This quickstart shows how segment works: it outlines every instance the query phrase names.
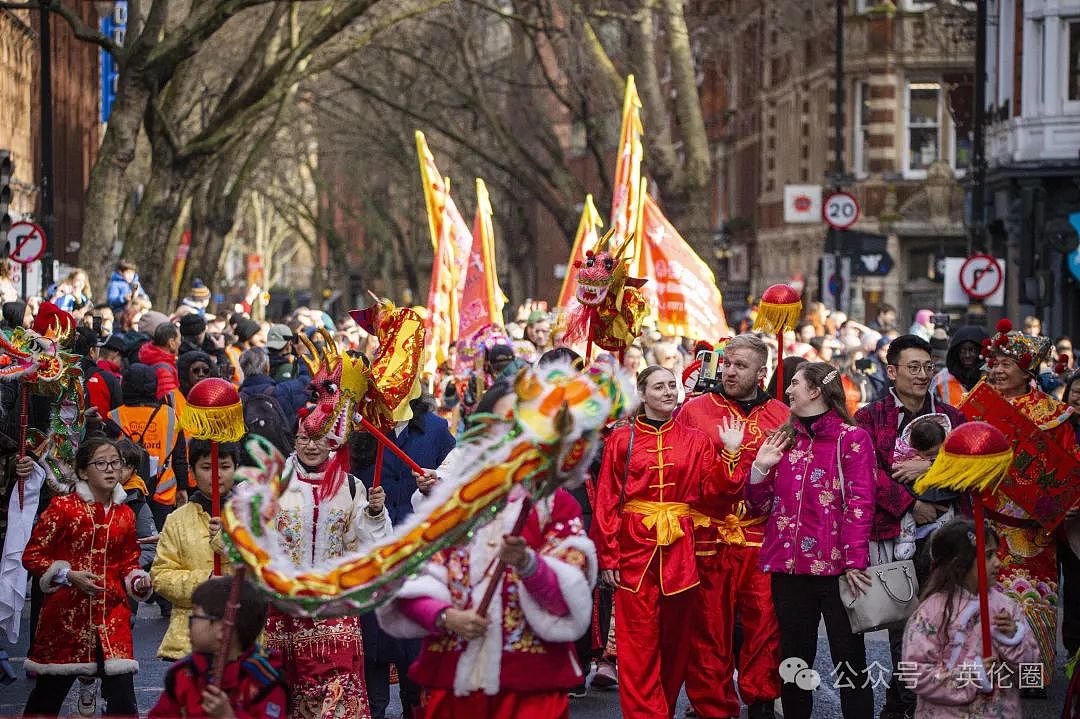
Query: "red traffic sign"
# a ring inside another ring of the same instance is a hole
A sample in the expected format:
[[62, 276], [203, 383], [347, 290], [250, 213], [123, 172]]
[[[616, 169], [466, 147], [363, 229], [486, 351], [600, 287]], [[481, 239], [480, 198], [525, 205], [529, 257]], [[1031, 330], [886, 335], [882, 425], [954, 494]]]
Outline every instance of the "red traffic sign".
[[22, 264], [30, 264], [40, 259], [45, 251], [45, 233], [41, 227], [31, 222], [21, 221], [12, 225], [7, 233], [8, 256], [12, 261]]
[[1003, 282], [1003, 271], [997, 259], [989, 255], [983, 254], [976, 254], [965, 260], [960, 270], [960, 286], [970, 298], [979, 300], [988, 298], [995, 294]]
[[849, 228], [858, 220], [860, 213], [860, 208], [855, 196], [845, 192], [837, 192], [828, 196], [823, 205], [822, 212], [824, 221], [835, 229], [841, 230]]

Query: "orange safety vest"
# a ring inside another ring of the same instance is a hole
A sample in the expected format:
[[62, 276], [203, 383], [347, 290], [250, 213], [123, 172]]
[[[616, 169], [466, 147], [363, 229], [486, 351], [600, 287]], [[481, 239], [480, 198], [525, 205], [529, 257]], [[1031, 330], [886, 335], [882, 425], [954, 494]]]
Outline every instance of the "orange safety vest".
[[239, 361], [242, 350], [234, 345], [229, 345], [225, 347], [225, 351], [233, 367], [233, 374], [232, 381], [238, 384], [241, 380], [240, 364]]
[[109, 413], [109, 417], [118, 424], [126, 435], [134, 441], [142, 435], [142, 445], [152, 457], [156, 458], [159, 474], [153, 500], [168, 507], [176, 503], [177, 482], [174, 469], [169, 461], [180, 432], [175, 411], [165, 403], [157, 412], [149, 426], [146, 425], [155, 410], [154, 406], [141, 406], [135, 407], [123, 405]]

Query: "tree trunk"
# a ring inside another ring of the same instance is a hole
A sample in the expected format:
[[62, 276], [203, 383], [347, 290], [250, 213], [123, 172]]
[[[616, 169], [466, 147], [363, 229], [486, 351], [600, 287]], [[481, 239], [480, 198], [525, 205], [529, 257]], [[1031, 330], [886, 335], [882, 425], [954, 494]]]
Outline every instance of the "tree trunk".
[[[80, 267], [95, 267], [114, 257], [114, 250], [119, 232], [119, 222], [125, 206], [124, 176], [127, 169], [134, 159], [142, 121], [151, 96], [150, 89], [137, 78], [125, 79], [122, 74], [117, 97], [112, 109], [98, 157], [91, 171], [86, 197], [85, 210], [78, 259]], [[104, 296], [108, 273], [91, 273], [90, 280], [96, 296]]]
[[156, 161], [139, 207], [124, 236], [124, 257], [134, 261], [138, 266], [143, 286], [157, 307], [165, 311], [172, 309], [167, 306], [171, 293], [172, 265], [177, 249], [177, 240], [174, 236], [173, 230], [180, 216], [184, 197], [183, 189], [185, 178], [171, 163]]

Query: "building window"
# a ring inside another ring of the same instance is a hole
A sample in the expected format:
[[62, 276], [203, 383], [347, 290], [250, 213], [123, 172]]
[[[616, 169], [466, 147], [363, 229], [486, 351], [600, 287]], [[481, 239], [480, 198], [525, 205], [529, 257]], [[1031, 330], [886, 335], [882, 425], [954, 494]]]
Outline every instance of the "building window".
[[936, 82], [912, 82], [907, 85], [907, 170], [923, 172], [940, 157], [941, 137], [941, 118], [940, 114], [941, 84]]
[[854, 101], [854, 116], [853, 169], [857, 176], [865, 176], [869, 173], [870, 125], [871, 120], [870, 101], [870, 87], [868, 82], [857, 82], [855, 86]]
[[1071, 102], [1080, 102], [1080, 19], [1074, 19], [1067, 23], [1067, 50], [1068, 54], [1067, 63], [1067, 100]]

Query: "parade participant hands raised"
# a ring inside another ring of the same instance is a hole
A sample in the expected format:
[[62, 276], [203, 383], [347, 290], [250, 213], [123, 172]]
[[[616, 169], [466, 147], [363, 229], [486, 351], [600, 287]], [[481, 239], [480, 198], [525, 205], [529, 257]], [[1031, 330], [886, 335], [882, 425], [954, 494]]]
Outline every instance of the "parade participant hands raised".
[[72, 587], [84, 594], [92, 597], [97, 595], [104, 591], [104, 587], [98, 583], [102, 581], [99, 576], [87, 571], [69, 571], [68, 576], [68, 580]]
[[601, 580], [610, 587], [615, 588], [621, 583], [620, 570], [601, 570]]
[[450, 632], [470, 641], [480, 638], [484, 635], [490, 622], [488, 618], [482, 617], [473, 610], [463, 610], [450, 607], [443, 611], [443, 626]]
[[429, 495], [432, 489], [438, 483], [438, 478], [435, 470], [425, 469], [423, 474], [419, 474], [413, 471], [413, 474], [418, 490], [425, 496]]
[[367, 511], [370, 516], [377, 516], [382, 513], [385, 505], [385, 490], [381, 487], [373, 487], [369, 490], [368, 497], [368, 504]]
[[208, 716], [220, 719], [231, 719], [235, 717], [231, 704], [228, 697], [220, 687], [210, 685], [203, 690], [200, 703], [202, 709]]
[[757, 468], [763, 472], [767, 472], [779, 463], [783, 455], [783, 451], [787, 446], [789, 441], [789, 437], [784, 431], [777, 431], [765, 440], [759, 448], [754, 464]]
[[745, 421], [729, 417], [726, 417], [721, 419], [717, 426], [720, 439], [727, 451], [733, 453], [738, 450], [744, 440], [746, 423]]
[[869, 574], [865, 571], [857, 569], [849, 569], [845, 571], [845, 576], [852, 593], [856, 597], [868, 590], [872, 585], [872, 580]]
[[502, 547], [500, 551], [500, 559], [509, 566], [519, 571], [523, 570], [529, 565], [530, 559], [530, 549], [527, 545], [526, 541], [522, 536], [504, 535]]

